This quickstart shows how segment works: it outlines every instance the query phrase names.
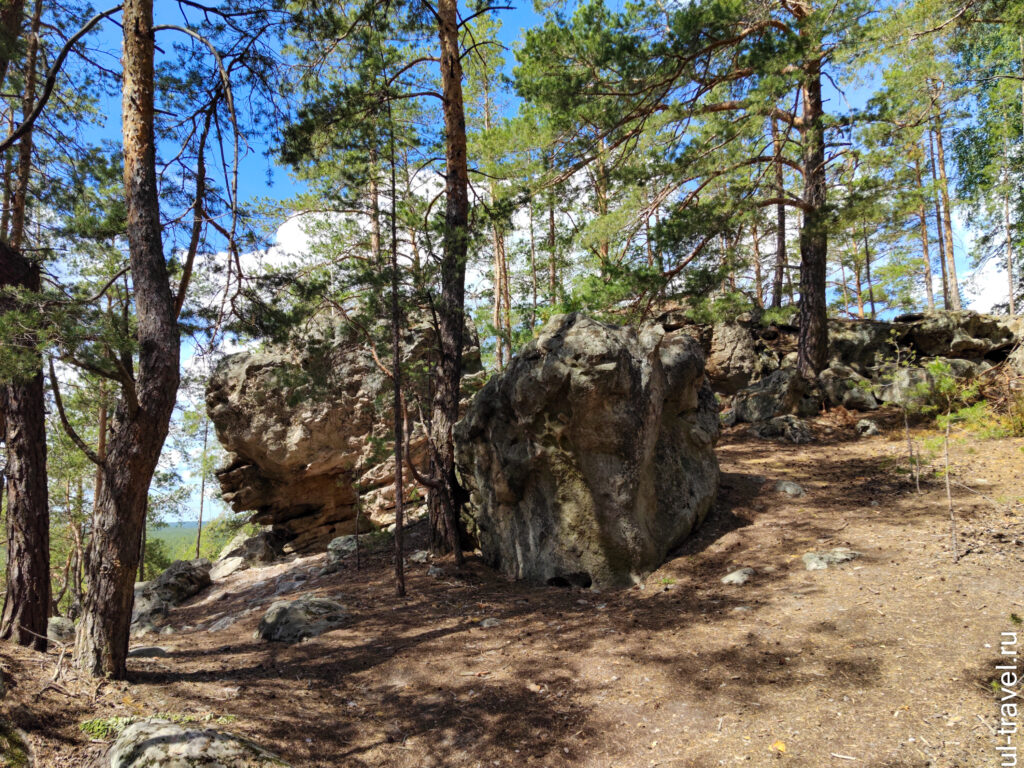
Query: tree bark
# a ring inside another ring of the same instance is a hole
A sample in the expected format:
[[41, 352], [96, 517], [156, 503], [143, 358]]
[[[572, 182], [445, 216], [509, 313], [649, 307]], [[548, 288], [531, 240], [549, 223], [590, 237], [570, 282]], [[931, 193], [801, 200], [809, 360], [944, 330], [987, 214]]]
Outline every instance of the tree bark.
[[826, 366], [828, 349], [828, 336], [826, 296], [827, 230], [827, 188], [820, 58], [804, 63], [805, 81], [802, 88], [803, 116], [803, 166], [805, 182], [803, 200], [805, 204], [803, 224], [800, 231], [800, 244], [801, 256], [799, 330], [797, 368], [804, 379], [812, 379]]
[[[46, 460], [45, 412], [42, 362], [35, 350], [37, 343], [36, 335], [29, 331], [12, 342], [21, 347], [32, 360], [32, 370], [0, 387], [0, 411], [3, 415], [7, 453], [6, 481], [7, 501], [7, 543], [6, 589], [0, 627], [0, 637], [42, 651], [46, 649], [46, 632], [51, 592], [49, 561], [49, 517]], [[38, 291], [40, 287], [40, 268], [0, 242], [0, 287], [17, 286], [30, 291]], [[0, 303], [0, 311], [14, 309], [14, 302], [7, 300]]]
[[933, 279], [930, 256], [926, 209], [923, 195], [924, 189], [920, 162], [917, 158], [915, 153], [914, 167], [917, 184], [922, 193], [922, 197], [918, 210], [920, 225], [922, 248], [922, 256], [924, 267], [924, 275], [928, 310], [935, 311], [935, 303], [933, 285]]
[[862, 230], [865, 250], [865, 275], [866, 279], [868, 296], [871, 309], [871, 319], [876, 320], [876, 307], [873, 293], [873, 289], [871, 273], [871, 257], [870, 246], [867, 229], [865, 226]]
[[[940, 200], [936, 192], [934, 200], [935, 215], [940, 262], [943, 293], [943, 309], [950, 310], [950, 297], [945, 250], [945, 241], [942, 220], [942, 210]], [[933, 185], [937, 191], [938, 185], [938, 178], [936, 166], [934, 144], [931, 132], [927, 132], [928, 140], [928, 150], [931, 176]]]
[[134, 581], [140, 557], [139, 545], [145, 522], [148, 488], [167, 434], [179, 381], [179, 338], [175, 308], [162, 247], [155, 156], [154, 119], [154, 53], [152, 0], [126, 0], [123, 12], [123, 105], [124, 176], [127, 216], [127, 236], [136, 310], [138, 370], [133, 390], [123, 390], [114, 413], [98, 507], [93, 520], [93, 545], [88, 570], [89, 588], [76, 640], [75, 664], [91, 675], [118, 678], [125, 677]]
[[459, 485], [455, 474], [453, 429], [459, 415], [459, 402], [465, 322], [464, 309], [469, 210], [467, 149], [458, 28], [457, 0], [439, 0], [437, 8], [445, 135], [446, 175], [446, 201], [442, 259], [440, 267], [441, 287], [438, 310], [440, 358], [438, 364], [431, 428], [432, 432], [434, 476], [439, 482], [431, 491], [430, 507], [432, 527], [436, 537], [443, 535], [445, 544], [454, 554], [456, 565], [461, 566], [463, 560], [460, 512], [464, 491]]
[[[30, 128], [23, 136], [18, 144], [18, 160], [16, 181], [11, 204], [9, 243], [12, 249], [18, 252], [22, 250], [26, 223], [29, 185], [32, 169], [33, 141], [33, 133]], [[36, 95], [37, 63], [42, 10], [42, 0], [36, 0], [28, 38], [28, 48], [25, 64], [25, 82], [22, 100], [23, 117], [27, 120], [35, 106]]]
[[24, 6], [24, 0], [0, 0], [0, 88], [4, 85], [10, 61], [16, 57], [21, 27], [23, 22]]
[[1008, 276], [1008, 311], [1011, 316], [1016, 315], [1015, 306], [1015, 296], [1014, 269], [1011, 210], [1010, 205], [1009, 193], [1004, 194], [1004, 219], [1006, 242], [1006, 264]]
[[941, 124], [937, 123], [934, 131], [936, 144], [936, 157], [939, 175], [939, 190], [942, 201], [943, 211], [943, 224], [945, 244], [946, 273], [949, 293], [949, 309], [958, 310], [962, 308], [956, 271], [948, 180], [946, 170]]
[[[786, 212], [785, 205], [780, 202], [776, 208], [776, 246], [775, 267], [772, 294], [772, 308], [781, 308], [785, 265], [787, 256], [786, 251]], [[782, 139], [778, 131], [777, 123], [773, 119], [772, 124], [773, 141], [776, 160], [775, 165], [775, 172], [776, 192], [781, 200], [784, 196], [784, 182], [783, 167], [780, 160], [782, 152]]]

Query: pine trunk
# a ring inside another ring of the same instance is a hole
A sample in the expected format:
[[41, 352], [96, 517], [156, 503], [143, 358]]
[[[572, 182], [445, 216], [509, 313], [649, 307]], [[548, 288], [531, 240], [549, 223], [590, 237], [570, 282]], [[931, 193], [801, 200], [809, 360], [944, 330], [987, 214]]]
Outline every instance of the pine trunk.
[[942, 201], [943, 211], [943, 224], [945, 244], [946, 273], [949, 293], [949, 309], [958, 310], [962, 308], [956, 271], [949, 191], [949, 185], [946, 171], [943, 139], [941, 125], [937, 125], [935, 132], [937, 163], [939, 175], [939, 190]]
[[[786, 263], [786, 214], [785, 205], [780, 202], [776, 207], [776, 249], [772, 298], [772, 308], [781, 308], [785, 267]], [[782, 141], [774, 120], [772, 126], [774, 148], [776, 160], [775, 165], [775, 172], [776, 192], [781, 201], [784, 196], [784, 182], [783, 167], [780, 160], [782, 151]]]
[[446, 162], [446, 203], [442, 261], [440, 267], [441, 287], [438, 310], [440, 358], [438, 364], [432, 416], [433, 469], [440, 486], [431, 490], [430, 513], [436, 544], [438, 537], [454, 553], [456, 564], [462, 565], [462, 539], [459, 520], [463, 493], [456, 477], [454, 459], [454, 425], [458, 419], [465, 320], [464, 311], [469, 208], [466, 133], [458, 27], [457, 0], [440, 0], [437, 6], [438, 26], [441, 55], [440, 69], [442, 80]]
[[826, 303], [827, 228], [828, 222], [826, 208], [827, 198], [823, 112], [820, 59], [805, 63], [806, 80], [803, 89], [803, 164], [805, 184], [803, 198], [804, 216], [800, 234], [801, 265], [798, 352], [797, 368], [805, 379], [811, 379], [826, 366], [828, 349], [828, 333]]
[[[6, 589], [0, 628], [0, 637], [40, 650], [46, 650], [46, 632], [50, 603], [49, 542], [49, 519], [47, 482], [44, 392], [41, 360], [31, 352], [33, 359], [33, 371], [0, 387], [0, 413], [3, 417], [7, 455], [6, 477], [7, 507], [6, 513], [7, 543]], [[32, 292], [40, 289], [40, 270], [0, 243], [0, 286], [19, 286]], [[34, 350], [37, 341], [33, 332], [13, 341], [27, 350]], [[12, 309], [13, 302], [5, 301], [0, 310]]]
[[[920, 225], [925, 284], [928, 310], [935, 311], [935, 303], [933, 287], [933, 278], [931, 265], [926, 210], [923, 196], [918, 209], [918, 214]], [[915, 158], [915, 174], [918, 187], [923, 191], [923, 180], [919, 161]]]
[[76, 640], [75, 659], [78, 666], [91, 675], [118, 678], [125, 677], [134, 581], [140, 558], [140, 540], [145, 523], [147, 492], [167, 433], [179, 381], [179, 336], [174, 303], [162, 248], [155, 160], [154, 119], [154, 53], [152, 0], [126, 0], [123, 12], [123, 106], [124, 177], [127, 215], [127, 235], [136, 309], [138, 349], [138, 369], [133, 388], [123, 392], [114, 413], [99, 501], [93, 523], [93, 541], [87, 576], [89, 587]]

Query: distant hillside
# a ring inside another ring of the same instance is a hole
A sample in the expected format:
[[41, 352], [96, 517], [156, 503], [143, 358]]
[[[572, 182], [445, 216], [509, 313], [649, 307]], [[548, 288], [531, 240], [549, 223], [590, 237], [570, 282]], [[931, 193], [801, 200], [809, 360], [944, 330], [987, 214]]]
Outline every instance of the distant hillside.
[[176, 553], [183, 550], [190, 542], [194, 546], [198, 525], [198, 521], [183, 521], [170, 523], [161, 527], [149, 527], [146, 534], [150, 540], [159, 540], [165, 542], [169, 552]]

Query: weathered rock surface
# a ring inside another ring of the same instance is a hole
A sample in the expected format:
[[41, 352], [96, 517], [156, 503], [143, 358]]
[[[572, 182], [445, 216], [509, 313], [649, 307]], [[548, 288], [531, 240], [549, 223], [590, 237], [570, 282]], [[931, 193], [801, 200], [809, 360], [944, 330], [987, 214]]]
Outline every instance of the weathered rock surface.
[[70, 619], [58, 616], [53, 616], [48, 619], [47, 628], [47, 636], [49, 640], [67, 645], [75, 641], [75, 623]]
[[129, 725], [112, 745], [105, 758], [105, 767], [111, 768], [289, 768], [287, 763], [250, 740], [212, 729], [176, 724], [161, 719], [148, 719]]
[[155, 621], [165, 615], [170, 608], [183, 602], [212, 584], [210, 561], [204, 558], [185, 561], [176, 561], [155, 579], [151, 581], [136, 583], [132, 619], [132, 629], [136, 636], [156, 629]]
[[291, 601], [284, 600], [273, 603], [259, 623], [256, 636], [265, 640], [292, 643], [319, 635], [343, 625], [349, 620], [349, 614], [341, 604], [329, 599], [305, 596]]
[[282, 541], [270, 531], [261, 531], [252, 536], [244, 530], [238, 532], [222, 550], [212, 568], [210, 575], [213, 580], [220, 580], [232, 574], [249, 568], [274, 562], [282, 553]]
[[704, 378], [704, 361], [699, 344], [683, 332], [666, 332], [660, 324], [637, 329], [604, 324], [577, 314], [555, 316], [517, 356], [503, 374], [493, 377], [474, 399], [456, 430], [457, 460], [463, 481], [471, 491], [470, 513], [484, 560], [513, 577], [541, 583], [610, 586], [629, 585], [654, 568], [703, 520], [716, 494], [719, 468], [713, 451], [719, 430], [715, 399]]
[[849, 549], [841, 548], [831, 550], [806, 553], [802, 557], [806, 570], [825, 570], [861, 557], [861, 553]]
[[[219, 363], [207, 387], [207, 407], [220, 441], [229, 453], [228, 464], [217, 473], [225, 500], [237, 511], [253, 511], [252, 521], [271, 526], [286, 552], [304, 552], [323, 548], [335, 537], [356, 532], [357, 487], [361, 489], [361, 531], [394, 522], [393, 461], [388, 447], [392, 426], [389, 395], [391, 384], [377, 363], [370, 348], [358, 339], [329, 332], [306, 340], [299, 348], [278, 348], [262, 352], [245, 352], [227, 356]], [[434, 352], [433, 331], [420, 326], [406, 333], [401, 354], [406, 362], [424, 361]], [[425, 442], [421, 433], [411, 435], [410, 454], [419, 467], [425, 467]], [[464, 353], [466, 374], [480, 371], [479, 353], [472, 347]], [[406, 487], [407, 502], [422, 497], [425, 493], [411, 480]]]
[[[964, 311], [906, 315], [892, 322], [830, 320], [829, 325], [830, 363], [814, 383], [803, 383], [796, 378], [795, 363], [796, 328], [787, 327], [763, 328], [750, 321], [733, 323], [727, 336], [732, 353], [719, 355], [720, 367], [712, 381], [719, 393], [733, 396], [727, 423], [761, 423], [791, 412], [808, 418], [824, 407], [842, 406], [850, 410], [871, 411], [883, 403], [912, 405], [922, 386], [932, 382], [926, 366], [930, 360], [942, 359], [955, 377], [970, 380], [1003, 359], [1012, 368], [1018, 358], [1024, 372], [1024, 355], [1018, 346], [1024, 337], [1024, 323], [1018, 318], [990, 316]], [[751, 382], [737, 392], [731, 385], [747, 376]], [[757, 366], [751, 364], [750, 349], [756, 350]], [[716, 347], [713, 336], [710, 347]]]

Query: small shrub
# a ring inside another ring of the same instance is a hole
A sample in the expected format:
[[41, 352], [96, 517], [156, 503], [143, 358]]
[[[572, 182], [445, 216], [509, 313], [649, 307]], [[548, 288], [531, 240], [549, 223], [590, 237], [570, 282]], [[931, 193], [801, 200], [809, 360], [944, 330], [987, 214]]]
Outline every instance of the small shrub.
[[1009, 393], [1007, 409], [1008, 433], [1014, 437], [1024, 437], [1024, 391], [1020, 390], [1011, 390]]

